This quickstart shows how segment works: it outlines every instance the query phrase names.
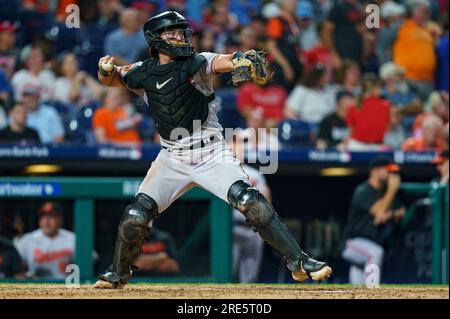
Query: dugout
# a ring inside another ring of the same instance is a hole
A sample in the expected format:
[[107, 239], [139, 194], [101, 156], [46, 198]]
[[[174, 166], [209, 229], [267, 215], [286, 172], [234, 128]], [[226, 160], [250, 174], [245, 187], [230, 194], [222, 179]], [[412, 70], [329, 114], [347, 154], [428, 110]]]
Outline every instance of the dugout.
[[[45, 198], [61, 200], [65, 209], [65, 227], [83, 233], [76, 239], [80, 246], [90, 248], [77, 251], [78, 262], [81, 266], [83, 279], [90, 280], [110, 262], [116, 229], [122, 210], [134, 193], [152, 158], [157, 150], [141, 150], [141, 157], [122, 152], [122, 149], [106, 150], [88, 148], [78, 149], [78, 162], [72, 150], [47, 148], [47, 157], [25, 157], [20, 151], [17, 159], [1, 157], [5, 152], [0, 150], [0, 214], [17, 211], [28, 220], [27, 230], [33, 230], [37, 222], [33, 212]], [[266, 177], [272, 192], [274, 206], [306, 250], [316, 257], [326, 259], [332, 263], [335, 271], [331, 283], [344, 283], [347, 279], [347, 264], [340, 259], [337, 246], [342, 227], [345, 222], [353, 189], [366, 178], [368, 161], [373, 154], [362, 153], [318, 152], [313, 149], [294, 152], [286, 151], [280, 152], [278, 173]], [[436, 190], [433, 196], [429, 197], [432, 190], [429, 181], [437, 174], [429, 163], [435, 154], [412, 154], [395, 152], [387, 154], [404, 165], [402, 176], [405, 201], [410, 209], [408, 220], [393, 242], [386, 259], [388, 266], [382, 280], [387, 283], [435, 283], [448, 282], [448, 233], [448, 196], [448, 192], [443, 189]], [[230, 271], [230, 229], [229, 208], [222, 201], [196, 189], [171, 206], [157, 222], [157, 226], [174, 234], [184, 271], [178, 276], [148, 279], [154, 281], [229, 282], [233, 280]], [[280, 257], [266, 244], [259, 281], [287, 283], [293, 282], [280, 261]], [[26, 173], [31, 164], [44, 164], [59, 165], [62, 169], [51, 174]], [[30, 194], [22, 193], [8, 193], [6, 185], [22, 186], [31, 183], [40, 185], [40, 192]], [[94, 248], [100, 255], [99, 261], [93, 265], [89, 251]], [[107, 154], [109, 158], [102, 158], [101, 154]]]

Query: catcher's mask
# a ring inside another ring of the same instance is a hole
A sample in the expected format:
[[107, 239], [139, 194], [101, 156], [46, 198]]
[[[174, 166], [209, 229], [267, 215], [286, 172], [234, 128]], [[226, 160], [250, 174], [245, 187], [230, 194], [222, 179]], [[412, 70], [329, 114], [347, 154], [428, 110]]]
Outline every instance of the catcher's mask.
[[166, 11], [151, 18], [144, 24], [143, 31], [146, 39], [152, 51], [156, 50], [161, 51], [171, 56], [189, 56], [194, 53], [194, 49], [191, 44], [191, 36], [192, 32], [186, 20], [182, 15], [175, 11]]

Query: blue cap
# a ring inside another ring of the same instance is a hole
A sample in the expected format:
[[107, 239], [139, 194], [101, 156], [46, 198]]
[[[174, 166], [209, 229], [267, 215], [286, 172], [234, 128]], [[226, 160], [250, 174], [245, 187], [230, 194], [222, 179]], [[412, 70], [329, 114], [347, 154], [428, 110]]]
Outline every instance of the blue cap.
[[310, 19], [314, 18], [314, 13], [313, 6], [310, 2], [309, 0], [300, 0], [297, 5], [297, 9], [296, 13], [299, 18], [306, 18]]

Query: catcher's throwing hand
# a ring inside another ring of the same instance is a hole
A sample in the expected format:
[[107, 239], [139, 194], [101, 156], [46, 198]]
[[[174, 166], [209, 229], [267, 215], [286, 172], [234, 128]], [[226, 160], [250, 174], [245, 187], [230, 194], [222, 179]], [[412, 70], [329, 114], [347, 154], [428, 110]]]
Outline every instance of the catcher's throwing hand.
[[107, 55], [99, 59], [98, 65], [100, 74], [105, 77], [107, 77], [111, 75], [114, 72], [115, 68], [114, 57]]
[[273, 73], [270, 69], [269, 63], [265, 57], [266, 52], [251, 50], [244, 53], [238, 54], [233, 60], [234, 69], [232, 72], [232, 83], [234, 86], [238, 86], [244, 82], [251, 81], [260, 86], [266, 85], [273, 75]]

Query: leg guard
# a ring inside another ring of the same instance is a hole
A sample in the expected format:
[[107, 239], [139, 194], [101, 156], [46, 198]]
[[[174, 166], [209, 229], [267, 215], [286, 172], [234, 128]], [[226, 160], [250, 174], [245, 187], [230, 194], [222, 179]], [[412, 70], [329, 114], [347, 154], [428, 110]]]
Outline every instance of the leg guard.
[[144, 241], [148, 237], [149, 231], [149, 222], [159, 216], [156, 202], [150, 197], [143, 193], [139, 193], [135, 198], [134, 202], [125, 208], [124, 213], [118, 228], [118, 235], [112, 264], [109, 271], [116, 276], [115, 280], [126, 283], [131, 275], [133, 264], [139, 256], [141, 252], [141, 247]]
[[254, 226], [262, 238], [274, 248], [278, 250], [284, 257], [287, 263], [289, 270], [294, 271], [298, 271], [301, 266], [300, 261], [307, 261], [309, 257], [299, 246], [272, 206], [262, 194], [256, 189], [242, 181], [238, 181], [231, 186], [228, 192], [228, 199], [231, 205], [243, 213], [249, 223]]

